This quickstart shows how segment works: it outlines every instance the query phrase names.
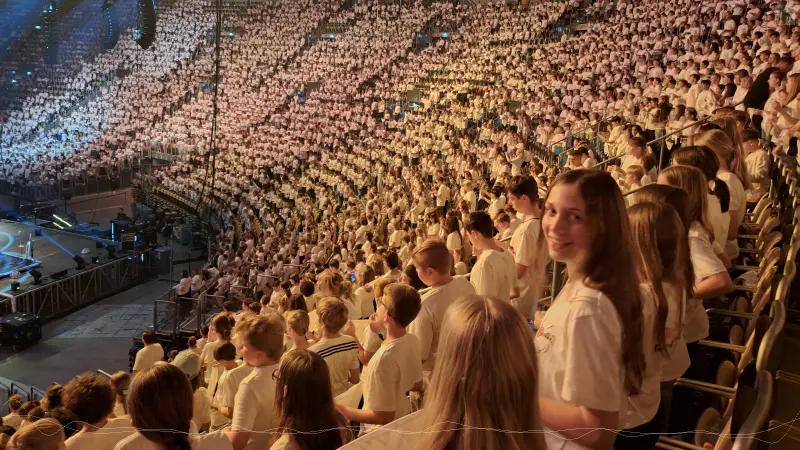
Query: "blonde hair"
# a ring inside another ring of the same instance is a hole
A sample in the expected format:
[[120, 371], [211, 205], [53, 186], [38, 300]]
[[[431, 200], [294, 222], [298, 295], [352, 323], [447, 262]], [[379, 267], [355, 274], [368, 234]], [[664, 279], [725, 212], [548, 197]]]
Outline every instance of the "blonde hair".
[[412, 260], [417, 267], [424, 269], [432, 268], [435, 271], [441, 274], [450, 274], [454, 263], [453, 258], [444, 241], [436, 239], [429, 239], [415, 249], [412, 255]]
[[317, 279], [317, 285], [321, 292], [328, 291], [323, 294], [337, 297], [341, 295], [344, 289], [344, 280], [340, 273], [330, 269], [327, 269], [320, 274]]
[[7, 450], [59, 450], [60, 446], [65, 440], [65, 436], [62, 425], [58, 421], [48, 418], [44, 418], [26, 425], [13, 434], [6, 447]]
[[286, 321], [287, 327], [300, 336], [304, 336], [308, 331], [310, 324], [309, 314], [303, 310], [292, 310], [285, 313], [284, 317]]
[[393, 279], [387, 278], [380, 278], [373, 283], [374, 294], [377, 301], [380, 301], [381, 297], [383, 297], [386, 287], [397, 282], [398, 281]]
[[[741, 144], [737, 144], [738, 130], [735, 129], [735, 122], [731, 118], [729, 123], [733, 123], [734, 129], [727, 132], [720, 130], [710, 130], [697, 135], [692, 136], [691, 145], [700, 146], [705, 146], [711, 149], [720, 161], [724, 161], [730, 170], [741, 182], [745, 190], [750, 189], [750, 182], [742, 153]], [[720, 122], [727, 122], [729, 119], [724, 119]], [[733, 139], [729, 134], [730, 132], [734, 137]]]
[[328, 297], [321, 300], [317, 306], [317, 311], [320, 324], [324, 325], [326, 330], [331, 333], [337, 333], [344, 327], [348, 320], [349, 316], [348, 310], [343, 300], [335, 297]]
[[[431, 424], [419, 448], [438, 450], [469, 450], [474, 449], [497, 450], [514, 449], [541, 450], [546, 449], [543, 434], [535, 432], [542, 429], [538, 400], [538, 374], [536, 350], [532, 333], [522, 315], [507, 302], [471, 295], [457, 300], [446, 310], [441, 331], [437, 361], [425, 399], [423, 412], [426, 424]], [[507, 430], [511, 432], [499, 432], [495, 430]]]
[[285, 332], [286, 325], [282, 316], [275, 312], [269, 311], [263, 315], [253, 316], [247, 317], [239, 321], [236, 326], [237, 337], [240, 343], [246, 343], [255, 349], [263, 352], [272, 360], [277, 362], [280, 358], [283, 352], [283, 339]]

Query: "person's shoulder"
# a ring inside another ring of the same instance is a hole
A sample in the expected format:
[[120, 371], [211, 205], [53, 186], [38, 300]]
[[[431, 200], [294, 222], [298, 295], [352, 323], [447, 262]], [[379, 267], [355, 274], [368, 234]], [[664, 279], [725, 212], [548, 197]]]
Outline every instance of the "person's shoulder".
[[223, 450], [232, 449], [231, 443], [228, 437], [221, 432], [215, 432], [213, 433], [192, 435], [190, 438], [192, 450]]
[[114, 448], [114, 450], [134, 450], [142, 448], [146, 448], [144, 444], [148, 442], [142, 434], [137, 431], [118, 442]]

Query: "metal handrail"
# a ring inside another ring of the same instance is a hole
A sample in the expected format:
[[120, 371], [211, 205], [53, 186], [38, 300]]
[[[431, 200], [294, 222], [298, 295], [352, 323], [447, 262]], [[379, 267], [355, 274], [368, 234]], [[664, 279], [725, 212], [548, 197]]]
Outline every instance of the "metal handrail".
[[37, 394], [41, 400], [46, 396], [46, 392], [39, 389], [34, 386], [30, 386], [30, 393], [29, 397], [30, 399], [34, 399]]
[[[10, 385], [11, 395], [16, 395], [18, 394], [22, 396], [23, 394], [25, 397], [25, 401], [30, 401], [30, 397], [29, 392], [24, 389], [18, 384], [12, 381]], [[16, 386], [16, 390], [15, 392], [15, 388]]]

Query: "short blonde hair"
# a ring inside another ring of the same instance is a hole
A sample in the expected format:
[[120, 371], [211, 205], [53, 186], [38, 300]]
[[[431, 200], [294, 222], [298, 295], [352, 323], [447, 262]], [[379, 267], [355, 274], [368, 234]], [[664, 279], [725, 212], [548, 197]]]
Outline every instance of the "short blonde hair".
[[321, 300], [317, 306], [317, 311], [319, 318], [319, 322], [324, 325], [327, 331], [333, 333], [339, 332], [344, 327], [348, 320], [349, 316], [348, 310], [345, 304], [341, 299], [333, 297], [328, 297]]
[[283, 351], [283, 339], [286, 328], [286, 323], [281, 315], [272, 311], [270, 311], [263, 315], [247, 317], [239, 321], [236, 325], [236, 332], [240, 343], [246, 343], [255, 349], [264, 352], [271, 360], [278, 361], [282, 355]]
[[450, 274], [453, 266], [453, 258], [444, 241], [436, 239], [429, 239], [420, 246], [416, 248], [412, 256], [413, 261], [415, 266], [424, 269], [431, 268], [441, 274]]
[[308, 331], [310, 324], [309, 314], [305, 311], [301, 310], [292, 310], [285, 313], [284, 317], [287, 323], [287, 327], [300, 336], [304, 336]]

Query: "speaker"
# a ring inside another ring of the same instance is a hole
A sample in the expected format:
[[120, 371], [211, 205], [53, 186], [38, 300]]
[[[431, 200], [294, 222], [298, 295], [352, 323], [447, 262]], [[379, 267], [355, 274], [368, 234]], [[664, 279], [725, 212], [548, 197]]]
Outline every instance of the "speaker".
[[0, 345], [5, 346], [26, 346], [34, 344], [41, 340], [42, 334], [41, 324], [38, 316], [30, 314], [17, 312], [0, 318]]
[[169, 275], [171, 269], [172, 257], [172, 248], [162, 247], [161, 248], [155, 249], [153, 257], [151, 257], [151, 267], [157, 275], [162, 276]]
[[53, 279], [58, 279], [66, 277], [68, 273], [68, 269], [66, 269], [52, 274], [49, 276]]
[[103, 47], [106, 49], [113, 49], [116, 45], [120, 36], [120, 31], [119, 18], [117, 13], [115, 4], [107, 0], [103, 5], [103, 9], [105, 16], [105, 21], [103, 29]]

